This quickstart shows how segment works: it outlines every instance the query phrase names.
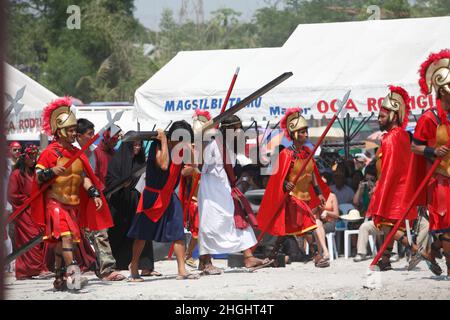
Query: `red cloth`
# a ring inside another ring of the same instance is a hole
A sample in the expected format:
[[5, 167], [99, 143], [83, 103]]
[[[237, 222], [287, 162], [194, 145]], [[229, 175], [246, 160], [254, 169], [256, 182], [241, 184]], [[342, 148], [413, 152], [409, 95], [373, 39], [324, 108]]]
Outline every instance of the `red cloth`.
[[[381, 174], [376, 185], [367, 211], [367, 215], [390, 220], [396, 220], [400, 219], [406, 209], [403, 200], [406, 189], [406, 183], [409, 164], [412, 152], [411, 151], [409, 135], [404, 129], [398, 127], [391, 130], [383, 136], [382, 143], [380, 148], [381, 162]], [[417, 211], [414, 207], [408, 214], [406, 219], [413, 220], [417, 218]]]
[[[278, 160], [274, 167], [279, 169], [276, 172], [272, 174], [268, 182], [260, 207], [257, 217], [259, 228], [262, 230], [266, 230], [270, 235], [281, 236], [294, 232], [291, 232], [293, 228], [286, 224], [286, 209], [287, 201], [282, 207], [275, 221], [269, 227], [268, 225], [283, 199], [285, 194], [283, 188], [283, 184], [289, 172], [291, 166], [291, 162], [294, 161], [294, 151], [290, 148], [285, 148], [280, 154]], [[327, 198], [330, 192], [329, 188], [323, 181], [320, 176], [316, 165], [314, 165], [314, 173], [320, 187], [325, 198]], [[320, 203], [319, 197], [315, 194], [312, 184], [310, 190], [311, 199], [307, 205], [310, 208], [316, 208]], [[304, 146], [299, 157], [305, 159], [311, 150]], [[302, 228], [296, 231], [300, 232]], [[299, 208], [299, 215], [301, 211]]]
[[[49, 271], [48, 270], [45, 263], [45, 258], [44, 243], [41, 243], [22, 255], [16, 259], [15, 271], [17, 279], [21, 279], [39, 275], [40, 273]], [[31, 187], [34, 176], [24, 173], [23, 176], [17, 168], [12, 173], [9, 179], [8, 190], [8, 200], [12, 206], [14, 211], [26, 201], [31, 193]], [[15, 220], [14, 246], [16, 250], [21, 247], [40, 234], [44, 231], [32, 220], [30, 207], [24, 211]]]
[[[107, 202], [102, 193], [101, 194], [103, 205], [101, 209], [97, 211], [94, 201], [88, 197], [87, 193], [81, 184], [79, 194], [80, 198], [79, 213], [78, 219], [79, 223], [79, 228], [86, 228], [90, 230], [101, 230], [112, 227], [113, 223]], [[51, 220], [50, 213], [47, 209], [48, 202], [46, 198], [45, 192], [39, 195], [31, 204], [32, 219], [40, 226], [45, 226], [45, 236], [50, 238], [53, 231], [51, 228]], [[70, 159], [80, 149], [66, 150], [57, 142], [52, 142], [41, 154], [37, 162], [37, 166], [45, 168], [50, 168], [55, 166], [59, 156], [57, 151], [65, 157]], [[83, 153], [79, 158], [82, 162], [86, 176], [91, 180], [95, 187], [99, 188], [99, 182], [97, 178], [94, 174], [85, 155]], [[32, 187], [32, 193], [37, 192], [40, 187], [35, 176]]]
[[179, 197], [182, 205], [184, 217], [184, 224], [185, 228], [189, 227], [189, 231], [191, 232], [193, 238], [198, 238], [199, 222], [198, 209], [198, 205], [197, 201], [192, 199], [190, 203], [188, 203], [189, 194], [187, 186], [187, 180], [190, 179], [192, 184], [195, 180], [190, 177], [183, 177], [180, 181], [179, 188]]
[[79, 226], [78, 217], [78, 206], [65, 205], [54, 199], [48, 197], [46, 206], [49, 218], [51, 219], [46, 223], [51, 225], [49, 229], [52, 231], [52, 237], [47, 240], [54, 240], [58, 239], [62, 236], [70, 235], [74, 242], [80, 242], [81, 238], [81, 234]]
[[[403, 200], [406, 207], [411, 200], [414, 194], [425, 177], [431, 165], [426, 159], [424, 156], [416, 154], [412, 154], [410, 161], [406, 184], [406, 189]], [[438, 123], [432, 111], [437, 109], [433, 108], [428, 110], [418, 119], [414, 134], [414, 139], [418, 140], [424, 143], [428, 146], [434, 146], [436, 143], [436, 132]], [[415, 202], [413, 207], [418, 206], [426, 206], [427, 202], [427, 190], [425, 187]]]
[[95, 174], [98, 178], [100, 182], [100, 190], [102, 191], [105, 189], [106, 177], [108, 169], [108, 165], [115, 152], [114, 149], [110, 150], [105, 145], [102, 140], [100, 144], [94, 151], [96, 161], [95, 166]]
[[445, 233], [450, 231], [450, 178], [438, 174], [431, 179], [428, 190], [428, 196], [430, 200], [428, 207], [430, 220], [429, 218], [430, 227], [428, 228], [432, 231]]
[[[172, 198], [172, 195], [178, 181], [178, 178], [180, 175], [182, 165], [171, 162], [169, 170], [170, 170], [169, 176], [164, 186], [161, 190], [156, 189], [146, 186], [144, 192], [142, 192], [138, 205], [137, 212], [138, 214], [143, 213], [147, 215], [152, 221], [157, 222], [162, 216], [167, 209], [169, 205]], [[151, 207], [147, 208], [144, 206], [144, 202], [145, 190], [158, 194], [157, 198]]]
[[[439, 174], [435, 174], [430, 180], [426, 188], [424, 188], [415, 204], [416, 205], [427, 206], [430, 217], [430, 225], [429, 230], [436, 232], [446, 232], [450, 231], [450, 201], [448, 201], [450, 194], [450, 179]], [[431, 166], [431, 162], [426, 160], [424, 156], [418, 155], [413, 155], [408, 174], [407, 189], [404, 200], [407, 204], [413, 196], [419, 185], [424, 179]], [[428, 146], [434, 147], [436, 144], [436, 134], [439, 123], [435, 115], [432, 111], [437, 109], [431, 109], [425, 113], [419, 118], [414, 135], [414, 139], [424, 142]]]
[[306, 202], [291, 196], [289, 196], [285, 208], [285, 235], [301, 235], [309, 231], [313, 230], [317, 228], [316, 220], [309, 206], [309, 202]]

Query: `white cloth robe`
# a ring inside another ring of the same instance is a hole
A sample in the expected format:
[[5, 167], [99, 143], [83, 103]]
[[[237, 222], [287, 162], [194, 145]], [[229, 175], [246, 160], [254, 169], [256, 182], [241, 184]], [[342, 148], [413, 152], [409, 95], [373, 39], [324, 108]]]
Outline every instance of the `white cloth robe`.
[[[237, 229], [234, 222], [234, 204], [231, 194], [231, 190], [221, 156], [217, 143], [214, 140], [208, 144], [204, 150], [204, 163], [202, 168], [201, 179], [198, 196], [199, 214], [199, 251], [200, 255], [209, 254], [222, 254], [239, 252], [250, 248], [256, 244], [256, 238], [251, 225], [245, 229]], [[234, 153], [227, 151], [232, 163], [234, 163]]]

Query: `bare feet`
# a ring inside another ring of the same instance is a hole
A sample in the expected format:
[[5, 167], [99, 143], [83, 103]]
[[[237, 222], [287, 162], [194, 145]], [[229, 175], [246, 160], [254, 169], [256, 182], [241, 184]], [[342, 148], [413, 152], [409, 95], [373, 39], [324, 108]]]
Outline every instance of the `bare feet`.
[[248, 257], [244, 257], [244, 263], [246, 268], [251, 268], [266, 264], [270, 262], [271, 260], [267, 258], [264, 259], [264, 260], [257, 258], [253, 256], [246, 256]]

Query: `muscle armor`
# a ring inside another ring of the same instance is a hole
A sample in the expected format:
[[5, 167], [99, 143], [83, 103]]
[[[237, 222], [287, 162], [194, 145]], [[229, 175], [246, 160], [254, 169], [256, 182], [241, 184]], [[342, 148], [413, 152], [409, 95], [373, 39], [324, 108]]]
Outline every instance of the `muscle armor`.
[[[312, 199], [309, 192], [312, 181], [312, 176], [314, 168], [313, 162], [309, 161], [306, 167], [304, 173], [300, 177], [297, 182], [294, 188], [290, 193], [290, 195], [304, 201], [308, 201]], [[293, 184], [295, 178], [299, 172], [300, 168], [303, 166], [305, 159], [296, 159], [294, 164], [289, 173], [287, 180]]]
[[[57, 177], [52, 185], [50, 190], [48, 194], [50, 198], [52, 198], [64, 204], [71, 205], [78, 205], [80, 202], [79, 193], [79, 189], [83, 179], [83, 165], [81, 160], [77, 159], [63, 174]], [[64, 157], [60, 157], [57, 161], [57, 166], [62, 166], [70, 160]]]

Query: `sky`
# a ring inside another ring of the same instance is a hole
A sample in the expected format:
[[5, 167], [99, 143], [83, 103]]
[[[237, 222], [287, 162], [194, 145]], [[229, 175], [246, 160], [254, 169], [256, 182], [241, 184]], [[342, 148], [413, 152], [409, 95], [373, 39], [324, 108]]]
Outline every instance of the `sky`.
[[[135, 0], [135, 10], [134, 15], [144, 26], [155, 31], [159, 30], [159, 22], [163, 8], [169, 8], [173, 10], [175, 18], [178, 22], [179, 12], [181, 8], [182, 0]], [[249, 21], [252, 17], [256, 9], [268, 6], [269, 3], [274, 1], [262, 0], [203, 0], [204, 14], [206, 21], [211, 17], [210, 12], [225, 7], [234, 9], [234, 10], [242, 13], [240, 19], [244, 21]], [[192, 7], [192, 3], [195, 0], [188, 0]], [[192, 16], [192, 20], [194, 20], [196, 16]]]

